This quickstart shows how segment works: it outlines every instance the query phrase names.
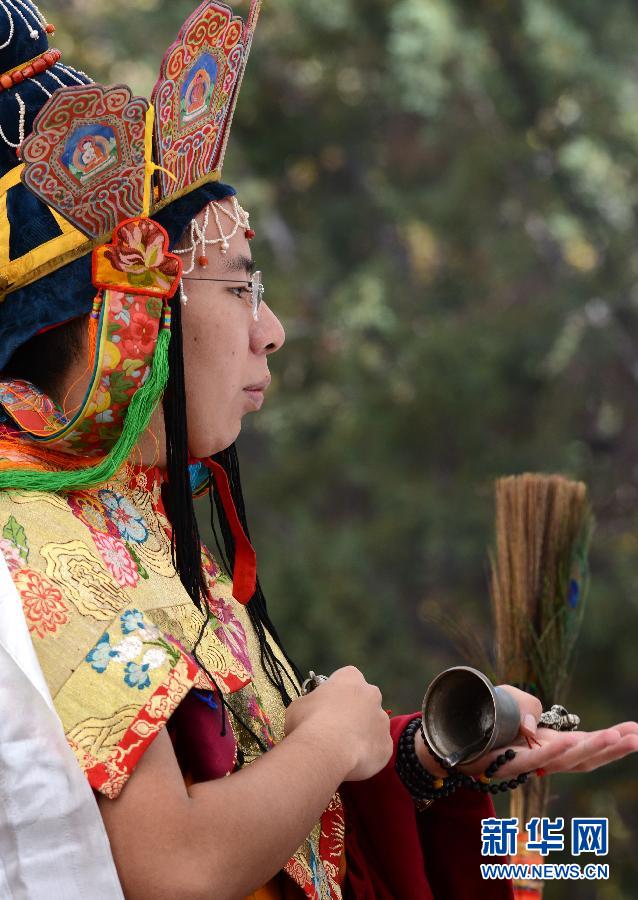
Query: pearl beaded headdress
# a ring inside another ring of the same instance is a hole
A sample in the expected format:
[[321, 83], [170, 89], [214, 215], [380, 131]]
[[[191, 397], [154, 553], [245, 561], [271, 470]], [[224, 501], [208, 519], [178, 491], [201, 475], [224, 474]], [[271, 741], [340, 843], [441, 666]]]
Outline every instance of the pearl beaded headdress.
[[[217, 201], [212, 201], [206, 206], [201, 225], [196, 218], [192, 220], [187, 231], [188, 238], [182, 240], [187, 245], [173, 252], [182, 256], [190, 256], [188, 263], [184, 265], [183, 272], [184, 276], [190, 275], [195, 269], [196, 263], [202, 268], [206, 268], [209, 263], [207, 255], [207, 247], [219, 245], [221, 254], [226, 255], [230, 246], [229, 242], [240, 230], [244, 231], [246, 238], [250, 240], [255, 237], [255, 233], [250, 227], [250, 217], [248, 212], [243, 209], [235, 196], [230, 198], [231, 210]], [[218, 238], [207, 238], [211, 210], [213, 213], [219, 236]], [[224, 230], [220, 213], [232, 222], [232, 228], [227, 234]], [[180, 296], [182, 304], [186, 305], [188, 299], [182, 282], [180, 286]], [[201, 254], [196, 259], [198, 248]]]
[[[189, 263], [184, 265], [183, 275], [189, 275], [194, 271], [196, 263], [203, 268], [208, 267], [207, 247], [220, 245], [220, 251], [224, 256], [228, 251], [230, 241], [242, 228], [248, 240], [253, 238], [255, 234], [250, 227], [249, 215], [240, 205], [237, 199], [234, 195], [231, 199], [231, 210], [217, 201], [212, 201], [205, 209], [201, 226], [195, 218], [190, 224], [189, 240], [184, 248], [174, 250], [179, 255], [190, 255]], [[219, 235], [219, 238], [207, 238], [207, 233], [212, 210]], [[227, 234], [224, 230], [220, 217], [220, 213], [232, 223], [232, 228]], [[196, 261], [198, 247], [202, 251]]]

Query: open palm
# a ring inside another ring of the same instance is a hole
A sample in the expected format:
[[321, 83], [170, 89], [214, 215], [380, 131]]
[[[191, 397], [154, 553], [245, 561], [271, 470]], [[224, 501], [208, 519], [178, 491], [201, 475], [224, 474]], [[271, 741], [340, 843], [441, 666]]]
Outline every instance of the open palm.
[[[632, 721], [621, 723], [605, 729], [589, 732], [584, 731], [562, 732], [536, 726], [542, 712], [540, 701], [535, 697], [512, 686], [502, 685], [516, 700], [521, 712], [521, 728], [518, 738], [509, 746], [517, 752], [515, 758], [501, 766], [494, 776], [495, 780], [507, 780], [523, 773], [587, 772], [620, 759], [638, 750], [638, 722]], [[501, 748], [487, 753], [470, 763], [458, 766], [459, 770], [474, 776], [481, 775], [508, 748]], [[417, 752], [422, 763], [431, 773], [441, 776], [445, 774], [430, 756], [417, 734]]]
[[[499, 768], [495, 778], [500, 779], [512, 778], [521, 773], [542, 771], [546, 774], [561, 772], [587, 772], [610, 763], [638, 750], [638, 723], [629, 721], [605, 729], [589, 732], [582, 731], [562, 732], [542, 727], [529, 727], [540, 719], [542, 708], [538, 698], [506, 684], [504, 688], [516, 699], [521, 711], [521, 732], [518, 739], [511, 745], [516, 752], [516, 757]], [[479, 775], [502, 753], [502, 749], [487, 754], [462, 769], [470, 774]]]
[[[546, 774], [561, 772], [588, 772], [638, 751], [638, 723], [629, 721], [606, 729], [590, 732], [581, 731], [561, 732], [539, 727], [535, 741], [529, 746], [526, 738], [521, 735], [511, 746], [516, 752], [516, 757], [499, 768], [495, 778], [500, 779], [511, 778], [525, 772], [535, 772], [542, 769]], [[458, 767], [471, 775], [479, 775], [502, 753], [502, 749], [485, 755], [469, 765]]]

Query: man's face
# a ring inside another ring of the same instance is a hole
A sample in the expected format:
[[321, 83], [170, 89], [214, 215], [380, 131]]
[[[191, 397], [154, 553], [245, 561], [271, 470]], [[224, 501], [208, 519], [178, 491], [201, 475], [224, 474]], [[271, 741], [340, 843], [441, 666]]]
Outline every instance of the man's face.
[[[258, 322], [254, 320], [248, 283], [253, 269], [251, 250], [242, 228], [229, 241], [228, 254], [221, 254], [220, 243], [207, 248], [208, 267], [202, 268], [196, 263], [195, 269], [184, 281], [188, 301], [182, 310], [189, 452], [196, 458], [205, 458], [230, 446], [240, 433], [243, 415], [260, 409], [270, 380], [267, 357], [284, 345], [285, 333], [279, 320], [264, 302], [260, 305]], [[214, 215], [210, 215], [207, 239], [220, 238]], [[224, 230], [231, 222], [223, 215]], [[223, 201], [230, 212], [232, 208], [230, 201]], [[201, 226], [204, 214], [197, 218]], [[196, 261], [202, 251], [196, 250]]]

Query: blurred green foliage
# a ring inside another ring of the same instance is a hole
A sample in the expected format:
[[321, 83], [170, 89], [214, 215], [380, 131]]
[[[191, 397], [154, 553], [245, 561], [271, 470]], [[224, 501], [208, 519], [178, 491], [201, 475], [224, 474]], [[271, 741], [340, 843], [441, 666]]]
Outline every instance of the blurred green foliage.
[[[588, 482], [598, 522], [592, 561], [594, 580], [570, 703], [592, 729], [637, 715], [638, 579], [638, 249], [635, 236], [638, 195], [638, 10], [629, 0], [308, 0], [266, 2], [231, 139], [224, 178], [238, 185], [258, 233], [254, 252], [266, 275], [269, 300], [288, 328], [287, 347], [271, 361], [275, 382], [264, 411], [247, 424], [241, 440], [246, 495], [266, 593], [286, 643], [301, 666], [327, 672], [348, 661], [384, 687], [386, 703], [397, 711], [417, 707], [430, 676], [463, 658], [427, 614], [442, 609], [490, 644], [486, 555], [492, 536], [492, 479], [525, 470], [563, 472]], [[148, 95], [165, 48], [195, 3], [184, 0], [52, 0], [47, 12], [62, 21], [56, 40], [68, 59], [106, 82], [124, 81]], [[623, 900], [637, 897], [638, 782], [634, 760], [595, 773], [555, 779], [554, 815], [610, 815], [612, 877], [607, 884], [578, 886], [578, 897]], [[575, 897], [567, 883], [547, 886], [547, 898]]]

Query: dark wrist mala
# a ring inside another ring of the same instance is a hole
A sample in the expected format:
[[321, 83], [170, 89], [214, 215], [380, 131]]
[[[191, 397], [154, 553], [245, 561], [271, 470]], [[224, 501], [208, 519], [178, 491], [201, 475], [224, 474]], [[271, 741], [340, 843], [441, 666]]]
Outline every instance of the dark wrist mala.
[[[404, 730], [399, 739], [396, 763], [396, 770], [402, 782], [409, 792], [420, 810], [427, 808], [434, 800], [451, 795], [461, 786], [484, 793], [496, 794], [514, 789], [528, 780], [528, 773], [523, 773], [514, 778], [496, 783], [492, 783], [491, 779], [502, 766], [516, 757], [516, 752], [512, 749], [506, 750], [493, 761], [483, 774], [476, 778], [447, 765], [444, 760], [437, 756], [429, 745], [424, 735], [420, 716], [412, 719]], [[420, 762], [416, 752], [415, 743], [416, 733], [420, 730], [426, 747], [433, 758], [447, 773], [446, 777], [438, 778], [427, 771]]]
[[415, 747], [415, 738], [420, 726], [421, 718], [417, 717], [410, 721], [399, 738], [396, 763], [396, 770], [399, 777], [415, 801], [420, 804], [429, 805], [435, 800], [449, 795], [455, 791], [458, 786], [456, 773], [451, 773], [445, 778], [438, 778], [430, 773], [423, 767], [418, 758]]

